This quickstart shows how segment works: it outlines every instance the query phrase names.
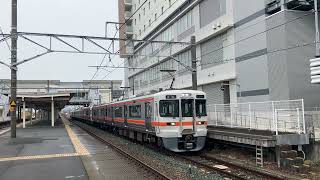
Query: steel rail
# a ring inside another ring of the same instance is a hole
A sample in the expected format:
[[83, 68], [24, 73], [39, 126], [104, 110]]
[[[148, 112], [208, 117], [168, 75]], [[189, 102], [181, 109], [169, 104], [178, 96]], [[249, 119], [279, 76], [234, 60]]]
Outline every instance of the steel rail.
[[177, 157], [191, 162], [199, 166], [201, 166], [206, 168], [209, 170], [217, 172], [225, 175], [231, 178], [239, 179], [241, 180], [245, 180], [250, 179], [245, 176], [236, 174], [236, 172], [241, 171], [239, 172], [244, 172], [247, 174], [256, 176], [268, 179], [281, 180], [286, 179], [286, 178], [281, 176], [281, 177], [277, 175], [271, 174], [243, 166], [237, 165], [229, 162], [206, 156], [198, 156], [198, 158], [202, 158], [206, 160], [208, 160], [212, 163], [216, 162], [221, 163], [218, 165], [223, 165], [234, 168], [234, 172], [221, 169], [218, 168], [200, 161], [196, 160], [191, 157], [181, 155], [177, 155]]
[[210, 160], [218, 162], [226, 165], [232, 167], [237, 168], [243, 170], [247, 172], [251, 172], [251, 173], [255, 174], [268, 178], [281, 180], [286, 179], [286, 177], [281, 175], [275, 174], [271, 174], [271, 172], [262, 171], [258, 169], [251, 168], [246, 166], [236, 164], [229, 161], [224, 160], [217, 158], [205, 155], [201, 155], [200, 157]]
[[182, 159], [190, 162], [198, 166], [204, 167], [205, 168], [211, 171], [218, 172], [216, 173], [222, 174], [228, 177], [237, 179], [238, 180], [247, 180], [247, 178], [243, 177], [229, 171], [223, 170], [204, 163], [191, 158], [186, 156], [178, 155], [176, 156]]
[[110, 141], [106, 140], [106, 139], [101, 137], [94, 132], [93, 131], [77, 122], [73, 121], [71, 121], [71, 122], [79, 127], [92, 136], [101, 142], [108, 145], [109, 146], [127, 158], [133, 161], [134, 161], [145, 168], [146, 169], [152, 171], [150, 172], [159, 178], [159, 179], [168, 180], [172, 180], [172, 178], [168, 177], [168, 176], [161, 172], [149, 165], [144, 162], [138, 158], [123, 150], [119, 147], [115, 145]]

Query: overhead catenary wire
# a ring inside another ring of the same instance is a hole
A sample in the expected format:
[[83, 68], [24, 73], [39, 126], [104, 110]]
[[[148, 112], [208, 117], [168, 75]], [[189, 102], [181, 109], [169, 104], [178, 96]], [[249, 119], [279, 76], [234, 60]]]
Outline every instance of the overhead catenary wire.
[[[236, 42], [223, 47], [224, 48], [229, 46], [234, 45], [241, 42], [259, 35], [284, 25], [298, 20], [305, 17], [310, 15], [314, 13], [314, 11], [311, 11], [298, 17], [285, 22], [286, 23], [283, 23], [268, 29], [264, 31], [258, 33], [246, 38], [240, 40]], [[311, 43], [306, 43], [295, 45], [290, 47], [284, 48], [268, 51], [266, 52], [267, 54], [274, 53], [281, 51], [284, 51], [301, 47], [308, 46], [315, 44], [317, 42], [309, 42]], [[215, 64], [221, 64], [221, 62], [225, 62], [226, 60], [221, 60], [223, 61], [217, 62], [208, 63], [204, 64], [201, 64], [198, 66], [197, 67], [204, 65]], [[203, 54], [199, 57], [197, 57], [197, 60], [202, 57], [209, 54], [217, 51], [223, 48], [220, 48], [205, 54]], [[131, 77], [139, 74], [142, 72], [138, 72], [135, 74], [131, 75]], [[227, 61], [229, 61], [236, 60], [236, 58], [235, 58], [227, 60]], [[149, 68], [144, 68], [147, 69], [151, 69]], [[175, 72], [178, 73], [180, 72]], [[152, 84], [154, 83], [149, 83]]]
[[[207, 52], [196, 58], [199, 62], [200, 58], [208, 55], [223, 49], [227, 47], [229, 47], [235, 45], [239, 43], [247, 40], [262, 34], [277, 28], [292, 22], [296, 21], [305, 17], [313, 14], [314, 12], [315, 11], [311, 11], [307, 13], [306, 13], [301, 16], [299, 16], [295, 18], [280, 24], [265, 30], [252, 35], [242, 39], [235, 42], [222, 47], [214, 50], [212, 51]], [[201, 66], [200, 64], [198, 67]]]
[[[116, 31], [114, 35], [115, 38], [116, 36], [119, 31], [125, 24], [129, 22], [129, 19], [131, 19], [143, 6], [148, 0], [145, 0], [133, 13], [120, 27], [116, 29]], [[94, 79], [98, 72], [100, 68], [97, 68], [97, 69], [92, 78], [90, 79], [92, 80]], [[106, 55], [105, 55], [100, 63], [99, 67], [100, 66], [104, 63]], [[112, 42], [111, 42], [108, 48], [108, 50], [111, 48]], [[112, 61], [111, 59], [110, 61]]]
[[8, 42], [5, 37], [4, 33], [0, 25], [0, 31], [1, 35], [6, 39], [4, 39], [9, 50], [11, 53], [11, 48]]
[[[197, 61], [198, 60], [202, 57], [215, 52], [239, 43], [243, 41], [247, 40], [254, 37], [269, 31], [284, 25], [295, 21], [300, 19], [306, 16], [310, 15], [314, 13], [314, 10], [312, 10], [305, 14], [303, 14], [303, 15], [286, 22], [282, 24], [280, 24], [264, 31], [258, 33], [248, 37], [242, 39], [233, 43], [222, 47], [208, 52], [204, 54], [201, 54], [201, 56], [197, 57]], [[257, 22], [246, 27], [236, 31], [237, 32], [239, 32], [246, 29], [258, 24], [259, 23], [265, 22], [265, 19], [262, 20]], [[297, 5], [297, 6], [290, 9], [291, 10], [293, 10], [302, 6], [303, 5]]]
[[232, 46], [244, 41], [250, 39], [254, 37], [262, 34], [277, 28], [287, 24], [298, 20], [310, 15], [314, 13], [314, 11], [307, 13], [302, 15], [302, 16], [297, 17], [289, 21], [284, 22], [286, 23], [282, 23], [280, 24], [275, 26], [260, 32], [247, 37], [242, 39], [235, 42], [222, 47], [214, 50], [212, 51], [210, 51], [204, 54], [201, 54], [201, 56], [196, 58], [198, 59], [197, 60], [199, 60], [199, 58], [200, 58], [209, 54], [211, 54], [220, 50], [224, 49], [224, 48]]
[[[128, 20], [132, 18], [142, 7], [148, 0], [147, 0], [140, 6], [139, 7], [139, 8], [132, 14], [130, 18], [128, 18]], [[113, 73], [116, 69], [114, 69], [114, 70], [105, 76], [104, 77], [103, 79], [107, 78], [109, 75]], [[127, 45], [123, 45], [122, 48], [121, 46], [117, 52], [120, 52], [122, 49], [123, 48], [127, 47], [125, 46]], [[120, 67], [126, 63], [124, 62], [122, 62], [122, 63], [117, 66]], [[125, 23], [123, 24], [121, 25], [123, 26], [125, 24], [127, 24]], [[116, 29], [118, 30], [122, 29], [120, 28]], [[147, 57], [148, 57], [148, 55], [144, 55]], [[180, 42], [183, 43], [187, 43], [185, 42]], [[134, 56], [138, 56], [136, 55], [131, 55]], [[174, 2], [173, 2], [174, 4], [177, 0]], [[155, 56], [153, 57], [157, 57], [159, 56]], [[114, 55], [113, 58], [115, 57]], [[166, 57], [168, 57], [167, 55]]]
[[[311, 42], [309, 43], [305, 43], [297, 45], [291, 47], [276, 49], [266, 52], [266, 54], [270, 54], [279, 52], [284, 51], [290, 50], [303, 47], [314, 45], [317, 43], [315, 42]], [[233, 61], [235, 61], [235, 58], [230, 58], [232, 59], [227, 59], [219, 61], [203, 64], [204, 65], [221, 64]], [[161, 82], [160, 79], [159, 80], [155, 80], [152, 82], [147, 83], [143, 83], [143, 86], [152, 85], [156, 84], [160, 82]], [[177, 70], [174, 74], [175, 76], [181, 74], [185, 75], [184, 73], [189, 70], [185, 69], [183, 70]], [[130, 77], [138, 75], [136, 74], [134, 75], [133, 75]], [[169, 79], [167, 78], [163, 78], [167, 80]], [[147, 69], [152, 69], [150, 68], [144, 68]], [[190, 74], [187, 75], [191, 75], [191, 72]], [[197, 67], [199, 67], [198, 65]]]

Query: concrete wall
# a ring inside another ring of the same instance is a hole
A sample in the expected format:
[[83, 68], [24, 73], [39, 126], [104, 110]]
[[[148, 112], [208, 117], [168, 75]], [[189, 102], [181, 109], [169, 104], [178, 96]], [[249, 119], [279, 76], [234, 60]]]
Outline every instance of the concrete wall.
[[[289, 95], [290, 99], [298, 99], [303, 98], [305, 101], [305, 107], [315, 107], [320, 105], [320, 85], [311, 84], [310, 71], [310, 64], [309, 60], [314, 58], [315, 52], [315, 44], [309, 44], [314, 42], [315, 33], [314, 22], [314, 14], [312, 13], [301, 12], [291, 11], [287, 11], [284, 13], [287, 21], [288, 21], [302, 17], [304, 17], [300, 19], [295, 21], [295, 23], [288, 23], [286, 26], [286, 42], [287, 48], [295, 47], [297, 45], [301, 46], [299, 47], [286, 50], [287, 56], [288, 75]], [[310, 45], [302, 46], [304, 44], [308, 44]]]
[[[230, 89], [230, 94], [231, 102], [235, 102], [239, 101], [244, 102], [278, 100], [299, 99], [304, 98], [306, 101], [306, 106], [315, 106], [319, 105], [320, 100], [316, 93], [320, 90], [317, 85], [311, 85], [309, 74], [309, 59], [313, 56], [314, 46], [311, 45], [298, 48], [286, 49], [295, 45], [312, 42], [314, 37], [314, 26], [312, 16], [304, 18], [293, 23], [282, 24], [298, 16], [308, 12], [302, 12], [283, 10], [272, 15], [267, 15], [265, 9], [269, 0], [247, 0], [246, 3], [239, 1], [225, 0], [225, 6], [226, 10], [218, 15], [211, 11], [205, 4], [212, 6], [219, 5], [220, 1], [216, 0], [212, 1], [206, 0], [201, 1], [192, 1], [192, 3], [196, 2], [200, 3], [181, 10], [182, 14], [188, 11], [192, 11], [194, 18], [194, 27], [184, 36], [174, 37], [174, 41], [189, 41], [191, 35], [195, 35], [199, 45], [197, 47], [197, 57], [200, 63], [205, 53], [201, 44], [221, 35], [223, 43], [223, 55], [219, 56], [223, 63], [219, 63], [206, 67], [198, 67], [198, 83], [199, 87], [210, 84], [215, 84], [227, 81], [232, 82]], [[168, 10], [151, 25], [141, 36], [141, 38], [145, 37], [154, 30], [159, 30], [159, 33], [168, 26], [176, 21], [181, 17], [179, 11], [172, 17], [168, 16], [182, 4], [175, 3], [170, 7], [164, 1], [157, 1], [156, 7], [167, 7]], [[158, 82], [144, 85], [139, 88], [135, 88], [135, 94], [161, 88], [167, 89], [171, 82], [171, 78], [163, 78], [161, 77]], [[174, 88], [187, 88], [191, 87], [191, 74], [187, 72], [176, 74], [176, 80], [174, 84]], [[142, 58], [144, 59], [134, 64], [138, 67], [143, 67], [148, 68], [164, 62], [167, 58]], [[178, 54], [182, 52], [183, 46], [162, 49], [162, 55]], [[142, 74], [143, 70], [137, 70], [126, 73], [126, 77], [133, 77], [137, 80], [137, 75]], [[165, 21], [165, 17], [171, 20], [169, 24], [165, 24], [159, 29], [155, 28], [161, 23]], [[150, 18], [158, 9], [153, 12], [149, 12], [146, 5], [146, 14], [144, 18]], [[142, 21], [134, 27], [135, 31], [142, 28]], [[211, 15], [213, 17], [201, 17]], [[211, 56], [206, 62], [210, 60]]]
[[242, 94], [238, 93], [239, 102], [265, 101], [269, 100], [268, 87], [269, 89], [268, 76], [268, 60], [266, 54], [266, 33], [263, 32], [266, 30], [265, 16], [264, 11], [265, 5], [264, 1], [249, 0], [249, 2], [244, 3], [240, 1], [234, 1], [234, 8], [235, 34], [235, 52], [236, 70], [237, 84], [240, 84], [241, 93]]
[[310, 64], [309, 60], [314, 57], [315, 53], [314, 34], [315, 34], [313, 13], [307, 12], [291, 11], [287, 10], [286, 11], [282, 11], [268, 18], [267, 21], [268, 29], [272, 29], [267, 33], [268, 41], [267, 39], [268, 49], [268, 65], [270, 89], [270, 100], [276, 100], [299, 99], [305, 99], [305, 107], [312, 107], [319, 106], [320, 102], [320, 98], [319, 94], [320, 90], [320, 85], [311, 85], [310, 72]]
[[284, 100], [289, 99], [289, 95], [287, 63], [286, 60], [287, 56], [285, 51], [277, 51], [280, 49], [286, 49], [286, 41], [285, 32], [286, 34], [285, 26], [280, 25], [285, 23], [286, 19], [283, 13], [280, 12], [271, 16], [266, 20], [268, 28], [271, 29], [267, 33], [267, 50], [274, 53], [268, 53], [268, 64], [269, 78], [270, 88], [269, 86], [270, 94], [270, 100]]
[[305, 145], [304, 148], [304, 150], [306, 154], [306, 159], [310, 160], [314, 162], [320, 161], [320, 142], [311, 142], [309, 145]]

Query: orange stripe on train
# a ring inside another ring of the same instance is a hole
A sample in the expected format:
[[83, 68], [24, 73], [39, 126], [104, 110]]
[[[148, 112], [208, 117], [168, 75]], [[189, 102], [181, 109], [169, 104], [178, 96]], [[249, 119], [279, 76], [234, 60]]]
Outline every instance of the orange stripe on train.
[[[152, 126], [162, 126], [160, 127], [169, 126], [181, 126], [179, 125], [186, 126], [193, 126], [193, 122], [192, 121], [188, 121], [186, 122], [181, 122], [183, 123], [177, 122], [152, 122]], [[207, 125], [207, 121], [206, 122], [205, 120], [204, 125]], [[171, 125], [171, 123], [175, 123], [175, 125]], [[199, 124], [194, 124], [197, 125]]]
[[127, 122], [133, 124], [141, 125], [145, 125], [145, 120], [140, 120], [132, 119], [128, 119]]

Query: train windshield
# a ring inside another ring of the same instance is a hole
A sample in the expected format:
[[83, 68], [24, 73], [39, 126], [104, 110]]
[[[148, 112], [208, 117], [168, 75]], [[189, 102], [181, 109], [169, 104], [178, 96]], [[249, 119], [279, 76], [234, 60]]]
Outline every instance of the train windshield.
[[159, 104], [159, 112], [161, 117], [179, 117], [179, 101], [177, 100], [161, 100]]
[[207, 116], [206, 107], [206, 100], [196, 100], [196, 116], [200, 117], [203, 116]]
[[182, 99], [181, 102], [182, 113], [182, 117], [193, 117], [193, 104], [194, 100], [192, 99]]

